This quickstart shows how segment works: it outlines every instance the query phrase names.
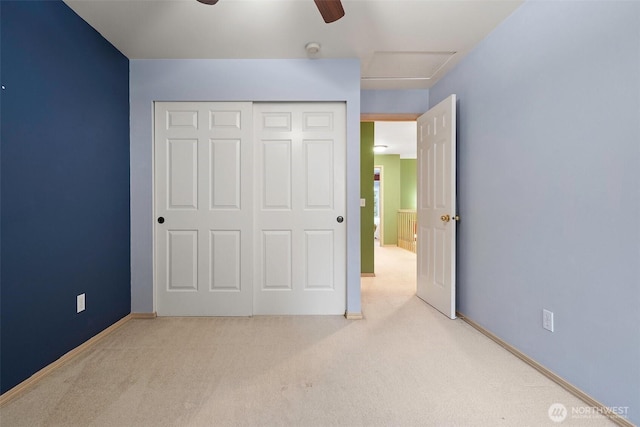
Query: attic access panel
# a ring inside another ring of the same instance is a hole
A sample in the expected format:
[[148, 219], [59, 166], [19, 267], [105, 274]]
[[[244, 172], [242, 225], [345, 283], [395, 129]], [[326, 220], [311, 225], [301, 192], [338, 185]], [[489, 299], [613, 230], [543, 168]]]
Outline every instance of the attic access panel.
[[363, 74], [363, 80], [367, 81], [386, 80], [430, 80], [436, 77], [437, 73], [452, 59], [456, 52], [447, 51], [443, 52], [424, 52], [416, 51], [414, 52], [375, 52], [367, 65]]

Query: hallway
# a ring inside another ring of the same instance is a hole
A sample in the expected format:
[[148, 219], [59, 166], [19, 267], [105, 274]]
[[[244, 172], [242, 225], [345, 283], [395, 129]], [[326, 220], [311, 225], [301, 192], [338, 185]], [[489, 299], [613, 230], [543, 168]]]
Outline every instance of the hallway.
[[407, 250], [394, 246], [387, 246], [381, 247], [377, 241], [374, 246], [375, 273], [376, 277], [362, 277], [361, 280], [363, 305], [370, 301], [370, 297], [383, 295], [400, 299], [409, 299], [416, 294], [416, 254]]

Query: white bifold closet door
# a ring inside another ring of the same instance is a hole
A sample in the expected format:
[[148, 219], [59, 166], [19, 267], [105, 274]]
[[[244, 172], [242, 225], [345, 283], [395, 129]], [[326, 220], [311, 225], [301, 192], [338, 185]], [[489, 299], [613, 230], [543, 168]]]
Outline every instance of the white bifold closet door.
[[283, 103], [279, 104], [254, 104], [255, 170], [256, 177], [255, 198], [255, 251], [254, 314], [344, 314], [346, 306], [346, 234], [345, 201], [346, 112], [344, 103]]
[[155, 259], [156, 309], [159, 316], [252, 315], [253, 178], [252, 103], [167, 102], [155, 104]]
[[163, 316], [221, 316], [261, 314], [344, 314], [346, 306], [346, 271], [345, 162], [346, 127], [344, 103], [273, 103], [157, 102], [155, 109], [155, 281], [157, 314]]

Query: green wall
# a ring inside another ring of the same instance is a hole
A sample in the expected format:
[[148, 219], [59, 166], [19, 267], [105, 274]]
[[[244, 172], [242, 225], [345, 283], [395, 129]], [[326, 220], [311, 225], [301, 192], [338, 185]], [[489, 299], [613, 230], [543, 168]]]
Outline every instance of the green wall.
[[374, 165], [382, 167], [382, 199], [383, 214], [382, 245], [397, 245], [397, 212], [400, 208], [401, 204], [401, 189], [400, 155], [374, 155]]
[[374, 160], [373, 148], [374, 142], [374, 122], [363, 122], [361, 125], [361, 180], [360, 197], [366, 201], [365, 207], [361, 207], [361, 273], [374, 273], [374, 241], [373, 234], [374, 216], [373, 212], [374, 202], [373, 178]]
[[401, 182], [400, 186], [401, 192], [401, 209], [416, 209], [417, 185], [416, 159], [400, 159], [400, 165], [401, 169], [400, 176]]

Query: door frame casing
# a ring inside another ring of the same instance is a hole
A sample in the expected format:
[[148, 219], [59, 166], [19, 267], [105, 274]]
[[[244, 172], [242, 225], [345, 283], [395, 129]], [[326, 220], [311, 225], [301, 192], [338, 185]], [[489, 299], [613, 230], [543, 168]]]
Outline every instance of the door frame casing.
[[[379, 243], [381, 247], [386, 245], [383, 244], [384, 240], [384, 224], [383, 222], [384, 214], [384, 165], [376, 165], [374, 160], [374, 172], [376, 168], [380, 169], [380, 177], [379, 181], [380, 183], [379, 188], [380, 186], [379, 197], [379, 204], [378, 208], [380, 220], [379, 226], [380, 228], [380, 234]], [[374, 259], [374, 272], [375, 270], [375, 257]]]

